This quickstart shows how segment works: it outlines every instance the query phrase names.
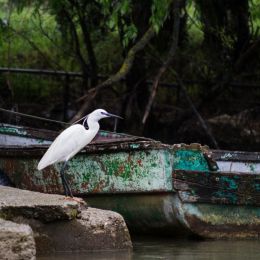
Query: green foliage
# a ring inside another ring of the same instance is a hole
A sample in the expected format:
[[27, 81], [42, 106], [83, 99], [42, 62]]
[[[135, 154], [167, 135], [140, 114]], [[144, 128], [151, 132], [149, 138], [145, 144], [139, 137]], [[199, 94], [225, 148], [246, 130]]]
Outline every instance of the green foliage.
[[120, 66], [122, 62], [122, 56], [120, 52], [117, 50], [120, 50], [120, 43], [118, 38], [114, 33], [110, 33], [105, 37], [103, 37], [102, 41], [97, 41], [95, 45], [95, 50], [96, 56], [99, 66], [99, 73], [105, 75], [112, 72], [116, 72], [116, 71]]
[[251, 28], [252, 32], [255, 36], [259, 36], [260, 34], [260, 0], [250, 0], [249, 2], [251, 17], [252, 17]]
[[155, 31], [158, 33], [160, 29], [163, 25], [165, 21], [169, 14], [170, 8], [172, 1], [170, 0], [153, 0], [152, 6], [151, 8], [152, 14], [150, 18], [150, 21]]
[[[113, 1], [111, 0], [100, 0], [99, 3], [101, 4], [103, 12], [106, 18], [106, 23], [108, 27], [111, 31], [118, 32], [121, 30], [122, 36], [122, 42], [125, 48], [128, 46], [129, 42], [135, 40], [135, 39], [137, 35], [137, 29], [133, 22], [131, 21], [132, 3], [130, 0]], [[121, 28], [118, 27], [121, 26]]]
[[[83, 58], [89, 63], [88, 55], [79, 21], [82, 15], [89, 29], [98, 66], [98, 73], [110, 75], [116, 71], [122, 62], [122, 48], [128, 49], [130, 44], [135, 43], [140, 35], [140, 30], [134, 22], [134, 9], [136, 2], [129, 0], [95, 0], [91, 1], [77, 0], [73, 1], [63, 0], [48, 1], [44, 0], [31, 1], [27, 0], [0, 0], [0, 66], [7, 66], [29, 68], [43, 68], [80, 71], [82, 68], [79, 61], [76, 57], [75, 42], [71, 29], [65, 14], [69, 13], [78, 35], [80, 48]], [[226, 68], [221, 57], [214, 52], [206, 52], [205, 41], [204, 23], [199, 9], [195, 1], [188, 0], [185, 9], [182, 14], [182, 18], [187, 14], [187, 39], [176, 55], [176, 69], [180, 68], [181, 73], [191, 80], [208, 80], [217, 78]], [[172, 6], [173, 0], [153, 0], [148, 4], [144, 1], [143, 8], [150, 16], [146, 27], [152, 26], [158, 34], [163, 28], [168, 34], [169, 27], [165, 28], [166, 20], [171, 22]], [[23, 88], [30, 92], [35, 98], [40, 85], [42, 96], [47, 97], [49, 93], [57, 93], [59, 86], [55, 83], [50, 87], [50, 81], [41, 79], [32, 80], [32, 78], [21, 76], [18, 79], [11, 80], [12, 84], [20, 87], [15, 87], [16, 98], [26, 98], [20, 94]], [[224, 57], [228, 57], [229, 53], [234, 49], [235, 39], [226, 28], [212, 31], [220, 41], [223, 48]], [[260, 34], [260, 0], [250, 0], [251, 22], [250, 27], [252, 34], [257, 38]], [[146, 74], [153, 75], [153, 70], [156, 71], [161, 63], [152, 59], [147, 54], [145, 58], [150, 71]], [[202, 87], [198, 84], [190, 88], [190, 92], [194, 97], [211, 90], [210, 87]], [[167, 56], [167, 50], [162, 50], [157, 57], [163, 57]], [[176, 79], [170, 73], [164, 77], [170, 81]], [[79, 8], [77, 11], [77, 5], [72, 7], [70, 2], [77, 3]], [[10, 17], [10, 24], [5, 23]]]
[[135, 40], [135, 39], [137, 35], [137, 29], [135, 25], [133, 24], [132, 24], [128, 26], [126, 25], [124, 25], [124, 31], [123, 44], [125, 47], [128, 46], [130, 40]]
[[203, 32], [202, 28], [203, 26], [200, 20], [200, 18], [197, 9], [196, 9], [194, 1], [190, 0], [191, 1], [187, 1], [186, 10], [188, 16], [187, 23], [187, 30], [189, 38], [190, 39], [189, 44], [193, 44], [198, 45], [202, 43], [203, 39]]
[[[51, 59], [51, 55], [56, 48], [53, 44], [48, 38], [44, 36], [40, 28], [39, 23], [38, 17], [34, 16], [34, 9], [29, 7], [18, 12], [13, 9], [11, 12], [10, 24], [6, 24], [1, 33], [3, 37], [1, 37], [0, 62], [0, 66], [5, 66], [10, 63], [14, 66], [26, 66], [27, 63], [28, 66], [35, 67], [39, 66], [40, 61], [40, 67], [44, 67], [47, 66], [46, 61]], [[58, 37], [57, 33], [55, 29], [55, 22], [52, 16], [48, 14], [45, 14], [41, 25], [44, 30], [50, 35], [56, 35], [56, 41]], [[8, 13], [2, 9], [0, 12], [0, 16], [2, 20], [8, 20]], [[41, 56], [39, 52], [35, 49], [35, 45], [41, 51], [42, 55], [46, 56], [45, 60]]]
[[[108, 28], [113, 31], [118, 31], [121, 29], [121, 33], [123, 33], [123, 37], [122, 42], [125, 48], [127, 47], [130, 41], [134, 41], [136, 38], [138, 33], [138, 29], [132, 20], [132, 10], [133, 2], [130, 0], [112, 1], [114, 0], [98, 0], [102, 7], [103, 12], [106, 17], [107, 23]], [[151, 13], [150, 22], [156, 32], [158, 33], [160, 29], [163, 25], [170, 12], [170, 7], [173, 0], [153, 0], [151, 7]], [[119, 23], [122, 28], [119, 28]]]

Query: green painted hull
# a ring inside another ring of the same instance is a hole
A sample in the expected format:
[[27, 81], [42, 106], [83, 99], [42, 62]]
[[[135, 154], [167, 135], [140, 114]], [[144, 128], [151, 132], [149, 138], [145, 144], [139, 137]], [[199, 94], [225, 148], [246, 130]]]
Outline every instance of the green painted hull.
[[[208, 149], [197, 144], [189, 145], [177, 145], [171, 146], [149, 139], [101, 131], [96, 140], [70, 161], [67, 176], [74, 194], [84, 198], [92, 206], [117, 211], [123, 215], [129, 227], [133, 232], [144, 233], [166, 233], [174, 236], [192, 234], [212, 238], [257, 238], [260, 233], [260, 155], [256, 153], [252, 154], [218, 151], [212, 153]], [[56, 165], [48, 167], [42, 171], [38, 171], [36, 166], [56, 133], [41, 131], [6, 125], [0, 128], [0, 172], [5, 173], [18, 188], [50, 193], [63, 193], [59, 172], [61, 165]]]

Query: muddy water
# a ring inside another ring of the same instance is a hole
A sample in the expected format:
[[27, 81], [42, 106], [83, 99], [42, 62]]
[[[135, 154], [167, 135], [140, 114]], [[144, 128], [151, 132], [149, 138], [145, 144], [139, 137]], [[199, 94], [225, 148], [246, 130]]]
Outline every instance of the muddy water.
[[165, 259], [188, 260], [207, 260], [211, 259], [218, 260], [251, 260], [256, 259], [260, 260], [260, 241], [209, 241], [181, 240], [150, 238], [144, 238], [140, 239], [134, 239], [133, 242], [134, 247], [132, 251], [111, 251], [80, 253], [62, 253], [49, 257], [41, 257], [36, 259], [45, 260], [78, 260], [89, 259], [102, 260], [109, 259], [114, 260], [153, 259]]

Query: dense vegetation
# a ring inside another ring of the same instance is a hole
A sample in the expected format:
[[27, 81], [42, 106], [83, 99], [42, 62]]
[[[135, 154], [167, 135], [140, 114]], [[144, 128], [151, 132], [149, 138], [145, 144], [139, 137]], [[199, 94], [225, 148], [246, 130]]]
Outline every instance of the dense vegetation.
[[[258, 149], [260, 140], [260, 0], [210, 0], [206, 1], [168, 0], [139, 1], [135, 0], [97, 0], [93, 1], [81, 0], [33, 0], [0, 0], [0, 67], [29, 68], [81, 72], [82, 77], [54, 76], [4, 73], [0, 74], [0, 107], [56, 119], [72, 121], [99, 106], [121, 115], [126, 119], [119, 124], [120, 131], [157, 138], [169, 143], [178, 142], [200, 142], [215, 147], [235, 149]], [[29, 124], [24, 118], [15, 123]], [[2, 114], [2, 120], [12, 120]], [[37, 127], [44, 126], [37, 121]], [[112, 128], [108, 123], [104, 127]]]

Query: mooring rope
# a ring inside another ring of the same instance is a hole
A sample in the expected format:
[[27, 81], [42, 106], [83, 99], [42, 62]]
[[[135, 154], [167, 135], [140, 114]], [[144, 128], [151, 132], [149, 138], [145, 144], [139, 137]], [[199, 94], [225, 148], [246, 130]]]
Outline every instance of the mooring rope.
[[13, 111], [1, 108], [0, 107], [0, 111], [16, 115], [29, 118], [34, 119], [45, 121], [49, 122], [56, 123], [64, 125], [70, 125], [70, 123], [68, 123], [61, 121], [49, 119], [37, 116], [27, 114]]

